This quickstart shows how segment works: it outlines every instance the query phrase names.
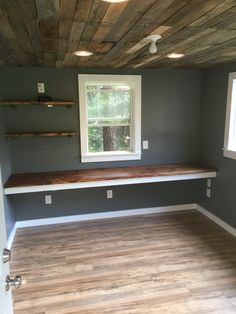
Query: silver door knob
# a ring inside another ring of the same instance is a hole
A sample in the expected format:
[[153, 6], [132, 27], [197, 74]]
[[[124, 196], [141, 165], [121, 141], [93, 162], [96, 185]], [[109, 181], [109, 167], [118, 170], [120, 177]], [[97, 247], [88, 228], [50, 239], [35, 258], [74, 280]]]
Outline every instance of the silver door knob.
[[11, 259], [11, 251], [5, 248], [4, 248], [2, 257], [3, 261], [3, 263], [6, 263], [10, 261]]
[[11, 287], [18, 288], [20, 288], [22, 284], [22, 281], [21, 276], [17, 276], [13, 279], [11, 279], [9, 275], [6, 277], [6, 281], [5, 288], [7, 292]]

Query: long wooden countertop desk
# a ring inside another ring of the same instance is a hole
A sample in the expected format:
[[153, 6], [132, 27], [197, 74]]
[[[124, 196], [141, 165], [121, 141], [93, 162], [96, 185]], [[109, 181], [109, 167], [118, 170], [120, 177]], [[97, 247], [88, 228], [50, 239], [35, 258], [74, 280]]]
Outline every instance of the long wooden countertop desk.
[[169, 164], [167, 165], [159, 165], [145, 166], [110, 168], [103, 168], [84, 170], [65, 171], [57, 172], [32, 173], [28, 174], [20, 174], [12, 175], [5, 184], [5, 195], [52, 191], [98, 187], [137, 184], [174, 181], [208, 178], [216, 177], [217, 169], [199, 164]]

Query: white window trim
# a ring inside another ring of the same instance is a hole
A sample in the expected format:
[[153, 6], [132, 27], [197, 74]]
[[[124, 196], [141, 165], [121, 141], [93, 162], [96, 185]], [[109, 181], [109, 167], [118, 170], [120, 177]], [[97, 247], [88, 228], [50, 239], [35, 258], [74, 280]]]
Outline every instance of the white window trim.
[[[118, 161], [133, 160], [137, 160], [141, 159], [141, 75], [96, 75], [79, 74], [78, 77], [79, 90], [80, 116], [80, 125], [81, 157], [81, 162], [101, 162]], [[134, 88], [133, 99], [135, 106], [132, 106], [132, 116], [135, 122], [133, 126], [134, 145], [133, 151], [106, 152], [98, 153], [89, 153], [88, 148], [87, 116], [86, 103], [86, 92], [85, 85], [87, 81], [98, 82], [122, 82], [126, 81], [132, 84]]]
[[230, 122], [232, 109], [232, 97], [233, 81], [236, 80], [236, 72], [234, 72], [229, 74], [228, 88], [227, 95], [227, 106], [226, 113], [225, 126], [224, 145], [223, 152], [223, 156], [228, 158], [235, 159], [236, 161], [236, 151], [233, 151], [229, 149]]

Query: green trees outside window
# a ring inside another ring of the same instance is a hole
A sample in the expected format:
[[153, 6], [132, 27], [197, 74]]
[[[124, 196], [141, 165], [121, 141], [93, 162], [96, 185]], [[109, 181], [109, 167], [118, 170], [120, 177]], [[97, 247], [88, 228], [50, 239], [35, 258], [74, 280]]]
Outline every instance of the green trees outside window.
[[89, 152], [120, 151], [128, 151], [132, 149], [131, 144], [131, 140], [132, 102], [132, 96], [130, 86], [125, 84], [94, 85], [86, 85], [88, 124], [88, 140]]

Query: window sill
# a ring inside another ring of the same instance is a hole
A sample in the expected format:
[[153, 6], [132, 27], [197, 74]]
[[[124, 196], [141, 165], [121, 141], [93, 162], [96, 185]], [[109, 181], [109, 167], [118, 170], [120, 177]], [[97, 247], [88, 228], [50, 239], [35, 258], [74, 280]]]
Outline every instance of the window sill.
[[141, 158], [141, 153], [127, 152], [113, 153], [115, 152], [108, 152], [106, 153], [101, 154], [97, 153], [89, 154], [81, 156], [81, 161], [82, 163], [89, 162], [102, 162], [121, 161], [136, 160], [140, 160]]
[[231, 159], [235, 159], [236, 161], [236, 151], [232, 151], [232, 150], [225, 149], [223, 153], [224, 157], [231, 158]]

